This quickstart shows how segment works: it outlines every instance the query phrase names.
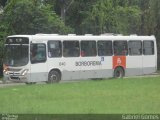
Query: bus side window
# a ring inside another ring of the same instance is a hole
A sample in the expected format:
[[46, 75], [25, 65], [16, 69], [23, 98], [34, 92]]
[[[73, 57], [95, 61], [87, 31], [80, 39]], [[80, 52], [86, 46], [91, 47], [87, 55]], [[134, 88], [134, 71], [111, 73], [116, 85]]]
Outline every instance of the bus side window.
[[79, 57], [80, 54], [79, 41], [63, 41], [63, 56], [66, 57]]
[[36, 44], [31, 44], [31, 50], [30, 48], [31, 52], [30, 50], [31, 54], [31, 63], [36, 63], [45, 62], [46, 60], [46, 45], [42, 43], [38, 43]]
[[97, 42], [98, 50], [98, 55], [101, 56], [112, 56], [112, 41], [99, 41]]
[[132, 41], [134, 40], [128, 42], [129, 51], [129, 55], [133, 55], [131, 56], [138, 55], [142, 55], [142, 42], [140, 41]]
[[152, 41], [143, 41], [143, 54], [146, 55], [154, 55], [154, 42]]
[[114, 47], [113, 45], [114, 49], [114, 55], [123, 56], [121, 55], [125, 56], [128, 55], [128, 48], [127, 41], [114, 41], [113, 43]]
[[84, 57], [96, 56], [97, 54], [96, 45], [96, 41], [81, 41], [81, 56]]
[[54, 41], [50, 40], [49, 42], [48, 40], [48, 55], [50, 58], [57, 57], [61, 57], [62, 55], [62, 48], [61, 41]]

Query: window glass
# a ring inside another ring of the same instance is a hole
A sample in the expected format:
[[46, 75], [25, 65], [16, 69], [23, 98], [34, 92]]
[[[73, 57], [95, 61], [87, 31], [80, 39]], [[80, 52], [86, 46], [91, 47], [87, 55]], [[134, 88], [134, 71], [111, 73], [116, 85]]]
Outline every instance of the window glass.
[[112, 41], [98, 41], [97, 45], [98, 43], [98, 55], [101, 56], [111, 56], [112, 54]]
[[154, 42], [152, 41], [144, 41], [143, 44], [143, 54], [146, 55], [153, 55], [154, 53]]
[[23, 66], [27, 64], [29, 60], [29, 47], [28, 45], [20, 44], [22, 45], [18, 44], [8, 44], [10, 45], [5, 45], [5, 51], [4, 64], [15, 67], [19, 66]]
[[66, 57], [78, 57], [80, 53], [79, 45], [79, 41], [64, 41], [63, 44], [63, 56]]
[[30, 56], [31, 60], [31, 63], [36, 63], [45, 62], [46, 60], [46, 45], [42, 43], [37, 43], [39, 44], [31, 44], [30, 48], [31, 58]]
[[129, 41], [128, 43], [129, 51], [129, 55], [142, 55], [142, 42], [140, 41]]
[[96, 41], [81, 41], [81, 55], [82, 57], [89, 56], [96, 56], [97, 55], [96, 46]]
[[127, 55], [128, 53], [127, 41], [114, 41], [114, 55], [121, 55], [119, 56], [123, 55]]
[[48, 56], [52, 58], [53, 57], [61, 57], [62, 55], [62, 48], [61, 41], [48, 41]]

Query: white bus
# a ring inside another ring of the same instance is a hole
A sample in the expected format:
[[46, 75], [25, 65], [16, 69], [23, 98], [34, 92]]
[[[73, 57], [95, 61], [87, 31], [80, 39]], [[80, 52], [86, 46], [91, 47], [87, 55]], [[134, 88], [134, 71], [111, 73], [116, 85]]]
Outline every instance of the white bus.
[[127, 76], [134, 76], [139, 75], [150, 74], [156, 72], [157, 68], [157, 53], [156, 40], [154, 36], [140, 36], [134, 35], [126, 36], [120, 35], [116, 36], [112, 35], [75, 35], [71, 34], [67, 35], [49, 34], [37, 34], [35, 35], [18, 35], [8, 36], [6, 40], [5, 47], [4, 71], [4, 79], [6, 80], [27, 82], [30, 83], [34, 82], [45, 81], [49, 83], [58, 82], [61, 80], [81, 80], [99, 78], [106, 78], [113, 77], [117, 78]]

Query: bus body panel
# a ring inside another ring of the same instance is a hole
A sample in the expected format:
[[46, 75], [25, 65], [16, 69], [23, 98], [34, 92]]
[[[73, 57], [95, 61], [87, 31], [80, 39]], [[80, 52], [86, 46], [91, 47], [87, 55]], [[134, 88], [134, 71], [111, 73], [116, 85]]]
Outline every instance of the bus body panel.
[[43, 81], [47, 81], [48, 72], [47, 71], [47, 67], [45, 63], [40, 63], [36, 64], [32, 64], [30, 68], [31, 71], [30, 76], [30, 81], [28, 82], [34, 82]]
[[64, 59], [58, 58], [52, 58], [48, 60], [48, 72], [52, 70], [53, 69], [59, 69], [62, 73], [62, 80], [73, 80], [78, 79], [76, 80], [91, 78], [105, 78], [114, 76], [112, 74], [113, 71], [111, 70], [112, 66], [111, 65], [112, 61], [112, 57], [94, 57], [94, 59], [91, 57], [82, 57], [74, 58], [70, 57], [72, 58], [62, 58]]
[[141, 55], [139, 56], [127, 56], [126, 59], [126, 66], [127, 64], [126, 68], [126, 72], [125, 76], [128, 76], [141, 75], [143, 74], [142, 63], [142, 56]]
[[[148, 56], [143, 56], [143, 63], [142, 61], [143, 65], [143, 74], [147, 74], [151, 73], [156, 72], [156, 65], [155, 61], [156, 63], [155, 57], [156, 59], [155, 55], [150, 55]], [[154, 62], [151, 62], [152, 61]]]
[[62, 80], [67, 80], [72, 79], [70, 80], [74, 79], [78, 79], [80, 76], [79, 74], [80, 68], [79, 66], [75, 67], [75, 62], [79, 60], [79, 59], [78, 57], [72, 58], [73, 57], [70, 57], [66, 58], [51, 58], [51, 60], [49, 60], [49, 65], [50, 63], [54, 66], [49, 66], [48, 64], [49, 70], [49, 71], [53, 69], [59, 69], [61, 71], [62, 75]]
[[82, 79], [91, 78], [104, 78], [111, 77], [112, 75], [111, 64], [112, 66], [111, 61], [112, 63], [111, 57], [96, 56], [96, 58], [95, 56], [93, 60], [93, 57], [81, 57], [81, 61], [79, 61], [83, 63], [80, 65], [81, 67], [80, 75]]

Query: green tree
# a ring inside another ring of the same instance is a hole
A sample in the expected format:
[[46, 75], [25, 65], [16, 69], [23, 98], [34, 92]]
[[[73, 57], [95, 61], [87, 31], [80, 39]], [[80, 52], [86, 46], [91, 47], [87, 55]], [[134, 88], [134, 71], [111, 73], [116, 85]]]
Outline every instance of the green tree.
[[160, 49], [160, 31], [159, 33], [160, 25], [160, 1], [158, 0], [139, 0], [139, 6], [141, 10], [141, 14], [140, 29], [140, 34], [145, 35], [155, 35], [157, 41], [158, 51], [157, 49], [158, 53], [158, 66], [160, 66], [160, 51], [159, 53]]
[[7, 0], [1, 0], [0, 2], [0, 6], [5, 7], [5, 6], [7, 2]]
[[134, 33], [138, 33], [139, 28], [140, 16], [140, 8], [139, 10], [138, 6], [129, 6], [129, 2], [126, 1], [128, 0], [124, 0], [127, 2], [124, 2], [120, 0], [100, 0], [102, 1], [97, 1], [91, 8], [88, 12], [88, 14], [86, 18], [84, 20], [82, 24], [82, 27], [84, 27], [85, 31], [92, 33], [97, 34], [108, 32], [109, 33], [111, 32], [116, 33], [129, 34]]
[[146, 25], [145, 29], [146, 27], [146, 33], [150, 35], [155, 35], [157, 41], [158, 51], [157, 49], [158, 53], [158, 66], [160, 66], [160, 31], [159, 33], [160, 27], [160, 21], [159, 23], [160, 19], [160, 1], [158, 0], [153, 0], [155, 1], [150, 0], [149, 2], [148, 15], [147, 13], [145, 20], [146, 18], [145, 27]]
[[87, 24], [88, 26], [84, 26], [83, 26], [86, 19], [87, 18], [91, 8], [92, 8], [92, 4], [93, 5], [99, 0], [74, 0], [74, 1], [69, 9], [67, 10], [66, 15], [66, 25], [68, 25], [72, 27], [73, 28], [74, 28], [76, 34], [79, 34], [92, 33], [88, 30], [86, 30], [87, 28], [89, 25], [89, 24]]
[[41, 2], [26, 0], [11, 0], [7, 5], [4, 10], [3, 21], [4, 21], [9, 25], [7, 26], [8, 30], [7, 33], [14, 34], [26, 34], [45, 33], [56, 33], [65, 34], [73, 30], [69, 29], [71, 28], [65, 26], [63, 22], [56, 14], [56, 13], [51, 10], [51, 6], [47, 4], [47, 5], [42, 4]]

